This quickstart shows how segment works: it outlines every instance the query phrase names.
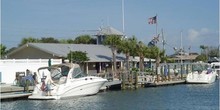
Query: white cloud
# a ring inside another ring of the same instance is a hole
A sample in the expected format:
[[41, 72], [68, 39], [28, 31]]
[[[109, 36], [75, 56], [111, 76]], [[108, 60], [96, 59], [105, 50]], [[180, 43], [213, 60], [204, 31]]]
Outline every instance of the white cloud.
[[188, 32], [188, 38], [190, 42], [195, 42], [195, 40], [199, 40], [203, 39], [204, 40], [203, 38], [211, 37], [209, 36], [215, 33], [213, 32], [207, 28], [202, 28], [199, 30], [193, 29], [189, 29]]
[[201, 34], [205, 34], [210, 33], [210, 30], [207, 28], [202, 28], [201, 30]]
[[199, 32], [194, 29], [190, 29], [189, 31], [188, 29], [188, 38], [191, 42], [195, 40], [200, 34]]
[[190, 29], [187, 32], [186, 38], [182, 41], [184, 41], [184, 46], [188, 46], [188, 45], [192, 47], [191, 49], [197, 51], [199, 51], [199, 47], [200, 45], [213, 46], [218, 46], [219, 40], [219, 32], [218, 32], [215, 30], [213, 30], [208, 28], [192, 29], [194, 28]]

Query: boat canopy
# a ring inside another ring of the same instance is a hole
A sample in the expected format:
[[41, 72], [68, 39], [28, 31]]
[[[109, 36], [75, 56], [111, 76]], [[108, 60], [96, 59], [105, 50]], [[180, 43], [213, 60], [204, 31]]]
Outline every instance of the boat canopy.
[[191, 65], [193, 66], [193, 71], [200, 71], [207, 70], [209, 66], [208, 64], [204, 63], [205, 64], [199, 63]]
[[77, 78], [86, 76], [86, 74], [82, 72], [82, 71], [79, 65], [77, 64], [65, 63], [63, 64], [53, 65], [49, 67], [42, 67], [38, 69], [39, 73], [41, 71], [43, 71], [43, 73], [50, 73], [51, 75], [52, 80], [54, 81], [58, 80], [62, 77], [66, 77], [70, 76], [72, 78]]

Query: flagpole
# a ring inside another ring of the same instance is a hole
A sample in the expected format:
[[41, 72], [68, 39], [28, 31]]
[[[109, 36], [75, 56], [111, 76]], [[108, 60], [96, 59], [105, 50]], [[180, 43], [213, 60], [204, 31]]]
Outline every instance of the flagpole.
[[156, 13], [156, 37], [158, 35], [158, 31], [157, 33], [158, 30], [157, 31], [158, 26], [158, 18]]
[[[124, 0], [122, 0], [122, 26], [123, 34], [124, 34], [125, 30], [124, 21]], [[124, 35], [123, 35], [123, 36], [124, 36]]]

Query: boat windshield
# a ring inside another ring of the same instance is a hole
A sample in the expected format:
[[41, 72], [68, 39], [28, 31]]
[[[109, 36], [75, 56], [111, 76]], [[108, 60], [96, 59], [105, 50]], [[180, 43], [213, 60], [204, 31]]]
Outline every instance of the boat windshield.
[[206, 64], [194, 64], [193, 67], [193, 71], [201, 71], [206, 70], [209, 66]]
[[51, 73], [52, 80], [59, 80], [61, 77], [66, 76], [68, 75], [70, 68], [67, 66], [59, 66], [61, 67], [53, 68], [49, 68]]
[[219, 69], [220, 67], [219, 65], [214, 65], [213, 64], [212, 69]]
[[87, 75], [83, 73], [80, 67], [75, 67], [77, 68], [74, 68], [72, 76], [74, 78], [78, 78], [86, 76]]

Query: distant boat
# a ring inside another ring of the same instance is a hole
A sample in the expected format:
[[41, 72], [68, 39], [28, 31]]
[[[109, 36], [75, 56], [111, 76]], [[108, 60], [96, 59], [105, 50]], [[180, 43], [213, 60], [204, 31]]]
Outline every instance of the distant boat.
[[193, 72], [189, 73], [186, 78], [186, 82], [189, 83], [196, 83], [207, 84], [215, 82], [216, 78], [216, 73], [210, 66], [208, 69], [208, 64], [203, 64], [199, 63], [195, 65], [193, 65]]
[[[59, 99], [77, 96], [80, 96], [93, 95], [98, 93], [100, 89], [104, 84], [107, 80], [100, 77], [90, 76], [86, 76], [81, 70], [79, 64], [65, 63], [63, 64], [53, 65], [49, 67], [43, 67], [38, 69], [38, 78], [36, 79], [40, 80], [36, 86], [35, 87], [33, 92], [31, 96], [27, 97], [30, 99]], [[45, 82], [46, 77], [51, 77], [52, 80], [54, 84], [55, 85], [51, 85], [50, 89], [51, 91], [51, 95], [47, 96], [48, 94], [47, 89], [45, 85], [46, 81]]]
[[211, 63], [211, 66], [213, 70], [217, 73], [218, 79], [220, 76], [220, 62], [215, 62]]

